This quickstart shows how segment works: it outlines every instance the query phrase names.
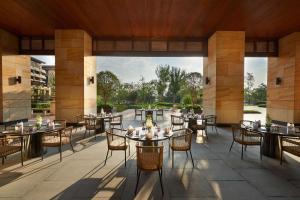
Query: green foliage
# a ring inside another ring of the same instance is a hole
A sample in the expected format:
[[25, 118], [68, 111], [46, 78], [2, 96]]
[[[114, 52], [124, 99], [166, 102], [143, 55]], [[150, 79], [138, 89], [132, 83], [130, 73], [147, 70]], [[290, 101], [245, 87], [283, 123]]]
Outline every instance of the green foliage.
[[202, 74], [198, 72], [192, 72], [188, 74], [187, 74], [185, 82], [186, 92], [190, 94], [191, 99], [191, 103], [194, 104], [195, 104], [200, 93], [202, 84]]
[[260, 114], [262, 113], [256, 110], [244, 110], [244, 114]]
[[50, 108], [50, 102], [32, 102], [31, 105], [32, 108], [35, 109], [45, 109], [43, 108], [48, 109]]
[[171, 102], [158, 102], [157, 101], [156, 106], [161, 107], [169, 108], [173, 107], [173, 103]]
[[263, 83], [260, 84], [257, 88], [253, 88], [254, 80], [253, 74], [249, 73], [247, 73], [246, 82], [246, 87], [244, 90], [244, 97], [247, 104], [251, 105], [256, 104], [254, 105], [258, 105], [261, 107], [266, 107], [266, 103], [267, 86]]
[[97, 93], [102, 96], [104, 104], [107, 104], [111, 97], [114, 92], [119, 88], [120, 82], [116, 75], [109, 71], [99, 71], [101, 72], [97, 73]]
[[185, 105], [192, 104], [192, 97], [189, 95], [185, 95], [182, 99], [182, 104]]
[[157, 76], [158, 79], [157, 84], [157, 91], [160, 102], [161, 101], [164, 99], [164, 94], [167, 88], [168, 81], [170, 80], [170, 66], [168, 65], [162, 66], [164, 65], [160, 65], [156, 68], [155, 72]]
[[31, 105], [32, 109], [34, 113], [43, 113], [45, 111], [49, 112], [50, 110], [50, 102], [32, 102]]
[[182, 87], [185, 83], [186, 74], [185, 71], [175, 67], [172, 67], [171, 71], [170, 69], [170, 82], [168, 90], [168, 96], [171, 97], [173, 103], [178, 102], [179, 102], [179, 92], [182, 88]]

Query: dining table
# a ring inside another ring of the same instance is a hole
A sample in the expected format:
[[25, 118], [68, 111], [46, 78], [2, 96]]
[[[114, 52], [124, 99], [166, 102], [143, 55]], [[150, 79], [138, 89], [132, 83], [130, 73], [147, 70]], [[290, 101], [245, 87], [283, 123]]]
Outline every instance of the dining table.
[[24, 154], [27, 158], [31, 158], [40, 157], [42, 152], [43, 154], [42, 148], [42, 139], [43, 135], [52, 133], [57, 132], [57, 133], [61, 138], [62, 130], [65, 128], [59, 125], [51, 126], [47, 126], [46, 124], [42, 124], [38, 129], [35, 125], [31, 124], [24, 124], [23, 130], [21, 129], [15, 130], [11, 129], [2, 131], [0, 132], [0, 136], [16, 136], [21, 137], [23, 138]]
[[280, 156], [280, 137], [285, 136], [296, 136], [296, 134], [295, 130], [292, 130], [288, 128], [285, 126], [279, 126], [275, 125], [277, 126], [272, 126], [271, 128], [267, 128], [263, 126], [254, 129], [253, 127], [244, 127], [247, 129], [251, 131], [259, 133], [263, 136], [262, 153], [264, 155], [273, 158], [279, 158]]
[[110, 114], [103, 113], [105, 114], [92, 115], [88, 115], [84, 116], [84, 120], [85, 119], [95, 120], [96, 124], [96, 131], [97, 133], [101, 133], [105, 132], [105, 120], [107, 119], [109, 120], [115, 116], [116, 115]]
[[189, 113], [183, 115], [186, 122], [188, 122], [188, 128], [192, 130], [194, 132], [192, 133], [197, 133], [197, 129], [195, 129], [195, 125], [200, 124], [200, 125], [204, 125], [205, 121], [205, 120], [202, 116], [202, 115], [195, 114]]
[[147, 138], [146, 135], [147, 134], [149, 130], [143, 127], [136, 127], [133, 131], [129, 132], [127, 131], [125, 135], [125, 137], [131, 140], [144, 143], [142, 144], [144, 145], [149, 146], [157, 146], [160, 141], [168, 140], [173, 136], [173, 132], [174, 131], [170, 130], [167, 132], [164, 130], [154, 127], [151, 129], [152, 133], [152, 138]]
[[159, 109], [155, 108], [145, 108], [147, 109], [143, 108], [138, 110], [142, 111], [140, 112], [144, 112], [145, 119], [147, 116], [151, 116], [153, 120], [154, 115], [153, 117], [154, 113], [155, 112]]

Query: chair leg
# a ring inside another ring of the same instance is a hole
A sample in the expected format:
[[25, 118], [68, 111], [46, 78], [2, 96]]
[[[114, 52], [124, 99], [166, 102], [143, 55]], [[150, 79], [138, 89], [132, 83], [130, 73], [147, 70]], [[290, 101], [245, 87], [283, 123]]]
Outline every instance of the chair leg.
[[44, 158], [44, 147], [42, 145], [41, 149], [41, 153], [40, 151], [42, 161]]
[[85, 129], [84, 138], [86, 138], [87, 129]]
[[281, 149], [280, 156], [280, 165], [282, 165], [283, 159], [283, 151]]
[[108, 148], [107, 152], [104, 165], [106, 165], [106, 163], [108, 156], [109, 150]]
[[186, 150], [186, 155], [188, 159], [188, 152]]
[[217, 134], [219, 134], [217, 128], [217, 126], [215, 126], [215, 130]]
[[241, 159], [243, 159], [243, 152], [244, 154], [243, 150], [244, 152], [244, 147], [242, 143], [242, 150], [241, 155]]
[[169, 140], [168, 151], [168, 155], [170, 158], [170, 137]]
[[125, 151], [125, 168], [126, 166], [126, 149]]
[[232, 143], [230, 147], [229, 152], [230, 152], [233, 146], [234, 142], [233, 140]]
[[208, 141], [208, 132], [207, 134], [206, 129], [205, 131], [204, 129], [205, 133], [207, 139]]
[[62, 146], [60, 144], [59, 148], [60, 156], [60, 162], [62, 162]]
[[2, 165], [4, 165], [4, 157], [2, 157]]
[[192, 161], [193, 167], [194, 169], [194, 163], [192, 155], [191, 150], [189, 150]]
[[162, 180], [162, 169], [161, 169], [157, 172], [159, 173], [160, 185], [161, 185], [162, 195], [164, 195], [164, 192]]
[[74, 154], [75, 151], [72, 143], [70, 139], [70, 145], [73, 152]]
[[137, 180], [135, 190], [135, 196], [137, 194], [138, 184], [139, 183], [140, 175], [141, 171], [137, 169]]
[[260, 160], [262, 160], [262, 145], [260, 143]]
[[23, 148], [21, 148], [21, 163], [23, 167]]
[[174, 165], [174, 151], [172, 149], [172, 169]]

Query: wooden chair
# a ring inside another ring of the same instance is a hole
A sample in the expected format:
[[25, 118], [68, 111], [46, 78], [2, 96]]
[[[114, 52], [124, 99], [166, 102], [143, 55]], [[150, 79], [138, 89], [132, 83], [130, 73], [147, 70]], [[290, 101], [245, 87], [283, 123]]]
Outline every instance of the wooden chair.
[[78, 129], [85, 127], [86, 124], [85, 123], [84, 115], [80, 115], [82, 114], [75, 116], [75, 118], [76, 122], [74, 123], [73, 127], [77, 132], [77, 128]]
[[43, 152], [44, 147], [58, 147], [60, 155], [60, 161], [62, 161], [62, 146], [66, 144], [69, 144], [73, 152], [75, 152], [73, 147], [72, 140], [72, 133], [73, 127], [72, 126], [65, 128], [60, 131], [56, 131], [51, 133], [46, 133], [42, 135], [42, 146], [41, 150], [42, 150], [41, 154], [42, 156], [42, 161], [44, 157], [44, 152]]
[[284, 151], [300, 157], [300, 136], [281, 136], [280, 139], [280, 163], [282, 166], [283, 157], [283, 153]]
[[184, 128], [184, 124], [185, 122], [184, 117], [175, 115], [171, 115], [171, 129], [174, 130], [174, 127], [179, 126], [180, 128], [178, 129], [182, 129]]
[[112, 116], [114, 117], [110, 118], [109, 128], [112, 129], [110, 128], [115, 128], [115, 126], [119, 126], [120, 129], [123, 129], [122, 119], [123, 117], [122, 115], [118, 115], [116, 116]]
[[140, 109], [135, 109], [135, 121], [137, 116], [138, 118], [140, 115], [141, 121], [142, 119], [142, 110]]
[[137, 165], [137, 180], [135, 190], [135, 194], [137, 194], [137, 191], [140, 178], [141, 171], [158, 171], [162, 193], [164, 196], [164, 193], [162, 181], [162, 176], [163, 156], [163, 146], [141, 146], [137, 145], [136, 147]]
[[204, 117], [205, 121], [205, 131], [207, 135], [208, 131], [208, 126], [209, 128], [210, 126], [213, 131], [213, 127], [218, 135], [217, 124], [217, 116], [213, 115], [208, 115]]
[[158, 117], [162, 117], [163, 120], [164, 118], [164, 110], [163, 109], [160, 109], [156, 110], [156, 122]]
[[[203, 138], [204, 138], [204, 134], [203, 133], [205, 132], [206, 139], [208, 140], [208, 135], [205, 129], [205, 119], [199, 119], [201, 120], [197, 120], [197, 124], [194, 124], [191, 128], [194, 130], [198, 130], [196, 131], [200, 130]], [[198, 122], [201, 121], [201, 123]]]
[[21, 163], [23, 167], [23, 136], [11, 135], [2, 135], [0, 138], [0, 158], [2, 158], [2, 164], [3, 166], [6, 158], [6, 157], [12, 154], [14, 154], [18, 152], [21, 152]]
[[62, 128], [66, 128], [66, 120], [53, 120], [53, 121], [56, 127], [57, 126], [62, 127]]
[[240, 127], [240, 124], [233, 124], [232, 127], [232, 132], [233, 140], [231, 145], [229, 151], [230, 152], [233, 146], [234, 142], [238, 143], [242, 145], [241, 159], [243, 159], [244, 150], [246, 149], [246, 146], [259, 146], [260, 148], [260, 159], [262, 159], [262, 141], [263, 137], [260, 133], [248, 130]]
[[126, 165], [127, 154], [126, 153], [128, 147], [129, 151], [129, 156], [130, 154], [130, 148], [129, 144], [126, 139], [126, 138], [123, 133], [124, 130], [115, 128], [109, 129], [111, 130], [106, 131], [107, 143], [107, 147], [108, 147], [106, 156], [104, 165], [106, 165], [107, 160], [109, 151], [111, 151], [111, 157], [112, 155], [112, 151], [124, 151], [125, 153], [125, 167]]
[[249, 120], [241, 120], [240, 122], [241, 128], [252, 128], [254, 124], [254, 122]]
[[173, 169], [174, 161], [174, 151], [185, 151], [188, 158], [188, 152], [189, 150], [193, 166], [194, 168], [194, 163], [191, 151], [191, 144], [192, 134], [192, 130], [188, 129], [184, 129], [175, 131], [176, 133], [177, 131], [176, 135], [171, 138], [170, 147], [170, 148], [172, 151], [172, 167]]
[[97, 128], [98, 128], [97, 119], [96, 117], [86, 116], [84, 117], [85, 123], [85, 128], [86, 126], [84, 137], [85, 139], [87, 131], [88, 132], [90, 136], [90, 132], [92, 131], [94, 132], [94, 136], [96, 140]]

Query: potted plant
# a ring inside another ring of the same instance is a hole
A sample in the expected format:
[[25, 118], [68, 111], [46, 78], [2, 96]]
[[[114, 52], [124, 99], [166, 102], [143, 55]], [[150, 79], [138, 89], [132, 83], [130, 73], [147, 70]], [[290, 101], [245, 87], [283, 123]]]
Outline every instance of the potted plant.
[[37, 115], [36, 118], [36, 125], [37, 129], [40, 129], [42, 124], [42, 117], [39, 115]]
[[272, 123], [272, 121], [271, 117], [267, 114], [266, 118], [266, 122], [265, 126], [267, 131], [270, 131]]

